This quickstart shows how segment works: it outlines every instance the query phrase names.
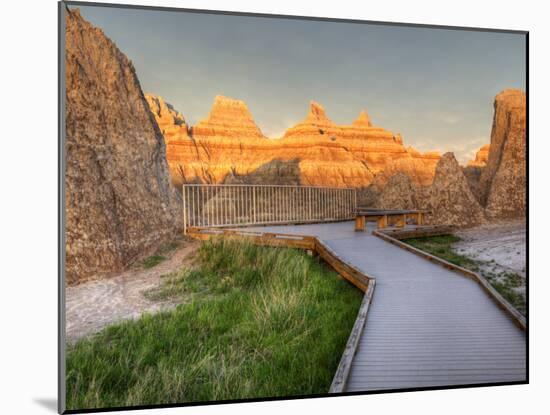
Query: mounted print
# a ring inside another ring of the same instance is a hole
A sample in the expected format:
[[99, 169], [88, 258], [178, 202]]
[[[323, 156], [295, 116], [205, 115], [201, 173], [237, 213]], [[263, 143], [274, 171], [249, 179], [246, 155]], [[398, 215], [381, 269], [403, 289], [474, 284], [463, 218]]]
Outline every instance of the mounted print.
[[528, 32], [91, 3], [59, 2], [60, 54], [60, 255], [59, 412], [81, 412], [189, 405], [527, 383], [527, 76]]

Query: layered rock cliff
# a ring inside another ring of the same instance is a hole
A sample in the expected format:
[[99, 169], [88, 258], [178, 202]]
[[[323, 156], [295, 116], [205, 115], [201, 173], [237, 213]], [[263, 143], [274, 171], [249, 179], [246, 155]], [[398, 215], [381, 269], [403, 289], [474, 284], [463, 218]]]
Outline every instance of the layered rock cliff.
[[503, 91], [496, 96], [494, 104], [494, 115], [491, 135], [490, 150], [487, 164], [480, 176], [481, 199], [484, 204], [488, 218], [496, 219], [526, 216], [526, 210], [526, 96], [523, 91], [515, 89], [509, 89]]
[[[281, 139], [270, 139], [264, 136], [254, 121], [252, 115], [244, 102], [217, 95], [208, 118], [200, 122], [178, 137], [172, 134], [167, 137], [167, 157], [174, 184], [178, 186], [187, 182], [221, 183], [226, 182], [256, 182], [260, 175], [266, 184], [296, 183], [300, 184], [345, 187], [365, 187], [371, 184], [375, 178], [381, 187], [394, 173], [401, 172], [408, 174], [416, 184], [428, 185], [432, 181], [439, 154], [435, 153], [422, 154], [411, 148], [405, 148], [401, 136], [372, 125], [367, 113], [363, 110], [351, 125], [337, 125], [329, 118], [320, 104], [312, 101], [307, 115], [303, 121], [288, 129]], [[153, 104], [151, 109], [160, 126], [164, 122]]]
[[213, 106], [207, 119], [201, 121], [191, 129], [193, 137], [209, 138], [207, 137], [225, 138], [234, 137], [240, 140], [249, 139], [253, 141], [255, 139], [264, 138], [260, 130], [254, 121], [252, 115], [244, 102], [239, 100], [235, 100], [222, 96], [216, 96]]
[[132, 63], [103, 32], [83, 19], [78, 10], [66, 11], [66, 55], [65, 59], [66, 77], [66, 170], [65, 174], [66, 218], [66, 276], [68, 284], [72, 284], [120, 270], [141, 256], [156, 248], [174, 235], [180, 224], [180, 204], [178, 196], [170, 181], [163, 136], [143, 94]]

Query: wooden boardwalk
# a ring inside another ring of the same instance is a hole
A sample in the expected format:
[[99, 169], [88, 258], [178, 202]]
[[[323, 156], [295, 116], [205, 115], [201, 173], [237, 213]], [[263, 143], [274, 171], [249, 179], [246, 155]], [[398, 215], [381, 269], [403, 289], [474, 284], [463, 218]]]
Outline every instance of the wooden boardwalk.
[[478, 283], [454, 271], [445, 268], [372, 235], [372, 227], [365, 232], [354, 232], [354, 222], [335, 223], [247, 228], [251, 230], [315, 236], [320, 239], [345, 261], [376, 280], [372, 301], [351, 362], [349, 374], [345, 380], [343, 391], [363, 391], [511, 382], [526, 381], [526, 334], [487, 294]]

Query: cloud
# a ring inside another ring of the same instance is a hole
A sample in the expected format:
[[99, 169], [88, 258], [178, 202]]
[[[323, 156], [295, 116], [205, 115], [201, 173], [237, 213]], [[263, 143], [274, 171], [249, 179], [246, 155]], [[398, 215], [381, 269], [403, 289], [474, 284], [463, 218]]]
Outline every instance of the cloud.
[[477, 136], [462, 141], [453, 145], [454, 149], [448, 151], [453, 151], [456, 157], [460, 164], [465, 165], [474, 158], [478, 150], [484, 145], [490, 142], [490, 138], [486, 136]]
[[265, 128], [267, 129], [262, 129], [262, 133], [267, 137], [271, 139], [278, 139], [283, 137], [287, 129], [271, 129]]
[[435, 122], [440, 123], [447, 125], [454, 125], [458, 124], [463, 121], [463, 114], [450, 111], [440, 110], [432, 110], [428, 112], [429, 118]]
[[282, 118], [284, 119], [276, 120], [276, 122], [265, 125], [262, 123], [257, 122], [258, 125], [262, 132], [266, 137], [274, 139], [277, 138], [282, 138], [287, 130], [299, 122], [299, 118], [286, 116]]
[[462, 118], [460, 116], [452, 114], [444, 114], [441, 119], [444, 123], [453, 125], [458, 123], [460, 122]]
[[259, 127], [262, 132], [266, 137], [270, 138], [275, 139], [283, 137], [286, 131], [290, 126], [272, 125], [263, 126], [259, 125]]

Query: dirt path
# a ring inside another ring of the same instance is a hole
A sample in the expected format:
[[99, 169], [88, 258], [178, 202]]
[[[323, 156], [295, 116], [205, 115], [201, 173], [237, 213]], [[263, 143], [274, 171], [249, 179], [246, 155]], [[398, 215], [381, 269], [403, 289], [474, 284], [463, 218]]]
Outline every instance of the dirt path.
[[525, 278], [526, 274], [526, 225], [525, 221], [512, 221], [508, 222], [502, 222], [485, 225], [457, 232], [457, 235], [463, 240], [453, 246], [453, 249], [458, 253], [479, 261], [487, 262], [491, 262], [497, 270], [513, 272]]
[[112, 278], [88, 282], [75, 286], [66, 287], [66, 334], [68, 342], [73, 342], [83, 337], [97, 332], [109, 324], [122, 320], [136, 318], [145, 312], [155, 312], [172, 308], [176, 305], [170, 301], [158, 302], [144, 298], [143, 292], [160, 284], [161, 276], [177, 270], [192, 261], [199, 246], [198, 241], [186, 242], [181, 246], [175, 249], [167, 259], [151, 269], [136, 268], [128, 270]]

